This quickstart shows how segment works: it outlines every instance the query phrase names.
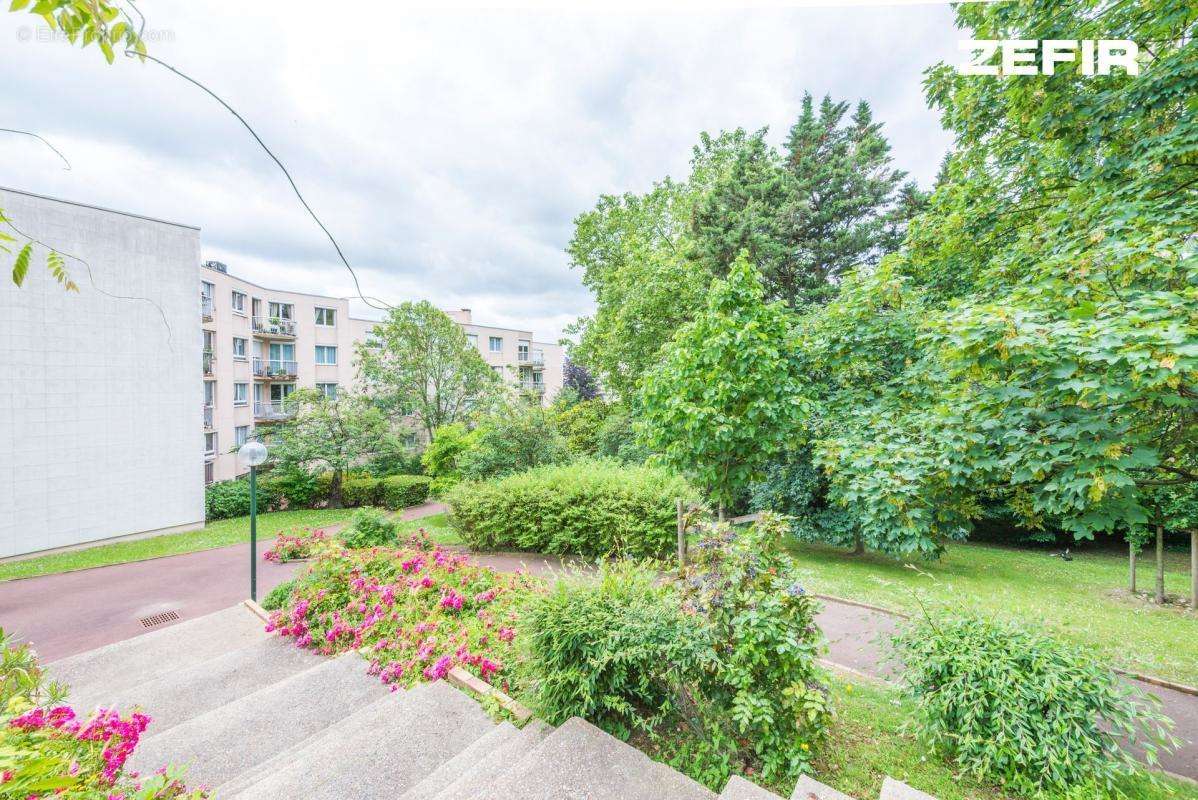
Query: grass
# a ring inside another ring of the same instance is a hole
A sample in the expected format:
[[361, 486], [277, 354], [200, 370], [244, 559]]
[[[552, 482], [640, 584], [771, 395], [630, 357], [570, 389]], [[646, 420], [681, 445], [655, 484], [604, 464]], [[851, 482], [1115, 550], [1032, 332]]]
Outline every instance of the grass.
[[[802, 584], [810, 591], [854, 599], [893, 609], [917, 613], [920, 601], [1008, 617], [1046, 629], [1123, 668], [1198, 686], [1198, 614], [1175, 607], [1159, 607], [1127, 594], [1128, 567], [1125, 554], [1097, 548], [1073, 551], [1074, 560], [1067, 562], [1042, 550], [1021, 549], [985, 544], [951, 544], [939, 562], [908, 566], [877, 555], [853, 556], [826, 546], [796, 543], [791, 546]], [[1166, 592], [1189, 594], [1188, 554], [1167, 552]], [[1152, 586], [1152, 566], [1141, 556], [1138, 582], [1141, 589]]]
[[[902, 722], [913, 714], [914, 708], [894, 690], [880, 685], [834, 680], [832, 701], [837, 715], [829, 730], [829, 738], [815, 759], [815, 778], [851, 796], [861, 798], [878, 797], [884, 776], [888, 775], [942, 800], [1014, 800], [1015, 796], [956, 772], [946, 763], [930, 752], [912, 736], [902, 732]], [[1198, 787], [1165, 778], [1152, 779], [1144, 773], [1125, 780], [1121, 787], [1128, 797], [1137, 800], [1198, 800]]]
[[447, 513], [439, 513], [417, 519], [404, 522], [398, 526], [397, 531], [400, 535], [423, 528], [434, 543], [445, 545], [461, 545], [462, 541], [454, 529], [449, 526]]
[[[249, 541], [249, 516], [216, 521], [202, 529], [114, 543], [0, 564], [0, 581], [46, 575], [212, 549]], [[299, 527], [321, 527], [346, 521], [355, 509], [305, 509], [259, 514], [258, 519], [258, 535], [260, 540], [270, 540], [280, 532]]]

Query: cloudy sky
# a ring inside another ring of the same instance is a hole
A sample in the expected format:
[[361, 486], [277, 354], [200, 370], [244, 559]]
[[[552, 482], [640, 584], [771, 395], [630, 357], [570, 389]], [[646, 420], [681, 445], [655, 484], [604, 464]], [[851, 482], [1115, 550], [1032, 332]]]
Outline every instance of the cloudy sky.
[[[804, 91], [869, 101], [892, 141], [896, 163], [927, 186], [950, 140], [921, 96], [922, 70], [940, 60], [959, 61], [951, 10], [942, 4], [671, 10], [658, 1], [638, 11], [452, 10], [406, 9], [393, 2], [355, 3], [353, 17], [290, 4], [144, 0], [151, 52], [204, 82], [244, 114], [287, 166], [357, 268], [365, 292], [393, 302], [414, 298], [473, 309], [476, 321], [530, 328], [548, 341], [593, 304], [564, 253], [575, 215], [591, 207], [600, 194], [642, 190], [665, 175], [685, 177], [691, 147], [701, 131], [769, 126], [774, 141], [782, 141]], [[0, 185], [197, 225], [202, 229], [203, 256], [227, 262], [231, 272], [268, 286], [340, 296], [353, 294], [351, 280], [276, 168], [233, 118], [208, 97], [159, 66], [122, 59], [108, 67], [94, 48], [82, 52], [48, 38], [33, 16], [0, 13], [0, 126], [38, 131], [68, 156], [71, 171], [47, 148], [25, 137], [0, 134]]]

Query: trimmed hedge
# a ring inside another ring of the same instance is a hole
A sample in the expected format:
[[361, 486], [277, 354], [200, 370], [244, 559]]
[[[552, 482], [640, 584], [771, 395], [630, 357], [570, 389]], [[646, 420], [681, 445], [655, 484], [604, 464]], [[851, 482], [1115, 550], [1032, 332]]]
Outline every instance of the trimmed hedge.
[[379, 480], [379, 501], [384, 507], [395, 510], [417, 505], [425, 502], [429, 495], [432, 478], [422, 475], [393, 475]]
[[608, 461], [581, 461], [570, 464], [541, 467], [491, 482], [460, 484], [447, 494], [451, 525], [470, 547], [478, 549], [513, 549], [560, 554], [647, 557], [666, 555], [676, 544], [676, 498], [697, 499], [697, 493], [684, 479], [664, 469], [623, 465]]
[[[211, 521], [249, 515], [250, 511], [250, 488], [248, 478], [238, 478], [230, 480], [213, 483], [205, 487], [205, 519]], [[280, 496], [271, 486], [263, 481], [258, 482], [258, 511], [265, 512], [279, 504]]]
[[341, 487], [342, 504], [352, 507], [359, 506], [378, 505], [380, 497], [380, 479], [368, 477], [351, 477], [343, 480]]

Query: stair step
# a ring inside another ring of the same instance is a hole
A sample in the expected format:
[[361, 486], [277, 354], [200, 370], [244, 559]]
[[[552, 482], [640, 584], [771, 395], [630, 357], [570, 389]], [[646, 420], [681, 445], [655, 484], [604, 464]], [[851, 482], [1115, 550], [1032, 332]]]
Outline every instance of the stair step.
[[321, 663], [323, 659], [278, 637], [271, 637], [196, 664], [179, 669], [138, 685], [116, 690], [93, 690], [89, 693], [71, 693], [71, 701], [77, 712], [98, 707], [117, 708], [123, 712], [138, 706], [152, 718], [147, 735], [159, 734], [179, 724]]
[[452, 758], [445, 762], [405, 793], [400, 800], [430, 800], [493, 752], [499, 749], [509, 741], [520, 736], [522, 732], [509, 722], [505, 721], [471, 744]]
[[189, 766], [188, 779], [189, 784], [219, 785], [371, 702], [389, 694], [387, 686], [365, 674], [366, 664], [357, 653], [351, 652], [317, 665], [147, 738], [129, 761], [129, 768], [148, 774], [168, 763]]
[[348, 735], [321, 736], [295, 755], [293, 765], [277, 770], [237, 795], [238, 800], [272, 800], [303, 797], [307, 800], [367, 800], [393, 798], [410, 789], [445, 762], [496, 727], [478, 703], [442, 680], [406, 693], [394, 707], [378, 706], [379, 712]]
[[806, 775], [801, 775], [791, 795], [791, 800], [854, 800], [853, 798]]
[[781, 800], [777, 795], [742, 777], [734, 775], [729, 780], [719, 796], [720, 800]]
[[443, 789], [435, 795], [435, 800], [462, 800], [485, 790], [500, 777], [513, 765], [538, 746], [553, 731], [546, 726], [533, 723], [521, 730], [516, 738], [493, 751], [484, 758], [478, 761], [475, 766], [453, 782], [445, 785]]
[[242, 605], [233, 607], [56, 661], [47, 666], [52, 680], [64, 683], [71, 688], [71, 696], [88, 697], [146, 683], [173, 671], [188, 667], [267, 638], [262, 620]]
[[909, 786], [902, 782], [886, 776], [882, 786], [879, 800], [937, 800], [933, 796]]
[[488, 787], [474, 795], [473, 800], [560, 800], [565, 797], [574, 800], [714, 800], [715, 795], [701, 785], [673, 770], [662, 770], [644, 754], [575, 716], [567, 721]]

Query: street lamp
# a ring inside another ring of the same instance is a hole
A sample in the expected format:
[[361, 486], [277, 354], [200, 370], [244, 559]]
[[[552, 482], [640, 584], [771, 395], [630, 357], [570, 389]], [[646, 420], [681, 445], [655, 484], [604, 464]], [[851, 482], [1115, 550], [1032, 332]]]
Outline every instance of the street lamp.
[[257, 560], [256, 543], [256, 518], [257, 512], [256, 475], [257, 467], [266, 461], [268, 454], [267, 448], [260, 441], [252, 440], [242, 445], [238, 451], [238, 457], [250, 470], [250, 594], [251, 600], [256, 601], [256, 564]]

